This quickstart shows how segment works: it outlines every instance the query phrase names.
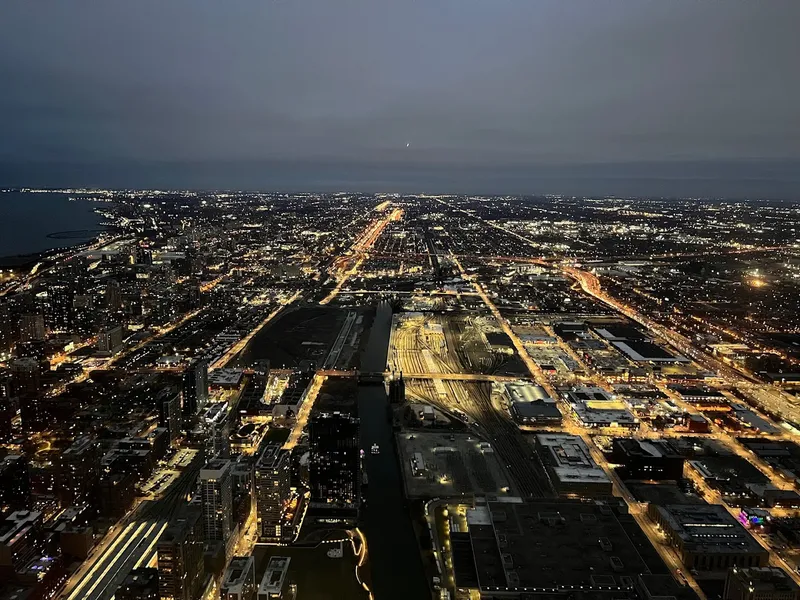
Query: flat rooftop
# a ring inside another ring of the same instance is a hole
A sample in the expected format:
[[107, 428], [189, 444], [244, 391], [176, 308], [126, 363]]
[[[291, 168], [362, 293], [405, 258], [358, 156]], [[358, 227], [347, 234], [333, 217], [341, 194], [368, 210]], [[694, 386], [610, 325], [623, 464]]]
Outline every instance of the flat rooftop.
[[456, 583], [467, 587], [479, 587], [484, 591], [554, 592], [572, 589], [619, 594], [618, 590], [631, 588], [638, 574], [667, 574], [667, 569], [654, 549], [625, 508], [598, 502], [538, 500], [521, 503], [490, 502], [467, 511], [468, 532], [453, 535], [452, 542]]
[[591, 457], [590, 451], [583, 439], [578, 436], [566, 434], [548, 434], [536, 434], [538, 445], [547, 451], [545, 459], [551, 466], [559, 480], [564, 483], [610, 483], [608, 476], [595, 462]]
[[652, 342], [640, 340], [611, 341], [613, 346], [623, 353], [630, 359], [636, 362], [661, 362], [682, 363], [691, 362], [683, 356], [673, 354], [662, 347]]
[[722, 553], [765, 552], [763, 548], [733, 516], [721, 505], [683, 505], [654, 506], [664, 521], [676, 535], [682, 539], [686, 550], [697, 553]]
[[258, 589], [258, 595], [264, 595], [273, 594], [278, 595], [282, 590], [288, 571], [291, 558], [283, 556], [275, 556], [270, 558], [265, 572]]

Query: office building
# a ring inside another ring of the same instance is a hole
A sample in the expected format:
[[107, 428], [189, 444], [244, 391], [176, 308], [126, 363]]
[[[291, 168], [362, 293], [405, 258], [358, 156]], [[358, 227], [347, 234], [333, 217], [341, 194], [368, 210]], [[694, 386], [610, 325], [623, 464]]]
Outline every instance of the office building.
[[283, 536], [282, 527], [284, 523], [284, 513], [290, 498], [291, 455], [287, 450], [283, 450], [279, 444], [271, 444], [266, 446], [255, 466], [256, 509], [258, 518], [259, 537], [262, 541], [273, 542], [281, 541]]
[[6, 519], [0, 522], [0, 572], [18, 571], [35, 556], [39, 548], [40, 541], [39, 532], [42, 522], [42, 513], [38, 511], [29, 511], [25, 510], [11, 513]]
[[202, 359], [196, 359], [188, 366], [183, 375], [183, 413], [187, 416], [194, 416], [206, 405], [208, 398], [208, 362]]
[[0, 514], [10, 511], [24, 510], [29, 508], [30, 496], [30, 477], [27, 459], [21, 455], [10, 454], [4, 457], [0, 463]]
[[162, 534], [157, 544], [158, 584], [160, 600], [195, 600], [205, 579], [202, 512], [188, 508]]
[[213, 459], [207, 463], [200, 473], [201, 499], [203, 514], [203, 527], [205, 542], [218, 541], [227, 544], [232, 530], [233, 520], [233, 510], [231, 460]]
[[766, 566], [764, 567], [742, 568], [733, 568], [728, 573], [723, 596], [723, 600], [800, 600], [800, 587], [782, 568]]
[[658, 506], [651, 503], [648, 508], [648, 514], [653, 521], [662, 527], [669, 542], [676, 550], [686, 568], [701, 571], [725, 571], [733, 567], [762, 567], [768, 564], [769, 554], [735, 518], [722, 505], [672, 505]]
[[71, 332], [73, 321], [73, 302], [75, 294], [73, 289], [66, 284], [58, 283], [49, 286], [47, 292], [47, 298], [45, 306], [45, 321], [50, 330], [54, 331]]
[[256, 596], [255, 562], [253, 556], [245, 557], [233, 557], [230, 562], [223, 577], [220, 589], [220, 596], [221, 600], [255, 600]]
[[287, 576], [291, 559], [288, 557], [272, 556], [270, 559], [265, 572], [260, 583], [257, 594], [257, 600], [283, 600], [287, 598], [287, 592], [290, 587], [289, 580]]
[[13, 379], [9, 372], [0, 373], [0, 443], [9, 441], [13, 436], [13, 420], [16, 415], [18, 402], [17, 398], [15, 397]]
[[98, 353], [105, 356], [112, 356], [122, 350], [123, 346], [123, 340], [124, 334], [122, 326], [114, 326], [103, 329], [99, 334], [97, 343]]
[[76, 439], [71, 446], [60, 454], [57, 480], [57, 489], [62, 506], [96, 502], [101, 469], [99, 444], [89, 436], [83, 436]]
[[359, 422], [357, 418], [337, 412], [316, 414], [310, 419], [309, 428], [310, 451], [309, 468], [309, 477], [312, 505], [353, 510], [357, 510], [360, 503], [360, 484], [361, 478], [359, 436]]
[[33, 358], [18, 358], [11, 363], [12, 380], [14, 389], [19, 399], [20, 412], [23, 431], [29, 432], [40, 431], [48, 425], [48, 419], [44, 411], [41, 384], [41, 367], [39, 361]]
[[111, 312], [120, 311], [123, 305], [121, 288], [119, 282], [112, 279], [106, 285], [105, 294], [106, 308]]
[[169, 434], [170, 445], [174, 446], [180, 436], [182, 423], [181, 417], [180, 394], [173, 389], [168, 388], [161, 391], [157, 396], [156, 400], [159, 411], [159, 426], [166, 428]]
[[141, 567], [132, 570], [126, 577], [123, 582], [117, 589], [114, 595], [114, 600], [160, 600], [159, 596], [158, 581], [158, 568], [153, 568]]
[[20, 325], [20, 342], [24, 343], [32, 341], [44, 341], [46, 336], [44, 316], [40, 314], [26, 314], [21, 316]]

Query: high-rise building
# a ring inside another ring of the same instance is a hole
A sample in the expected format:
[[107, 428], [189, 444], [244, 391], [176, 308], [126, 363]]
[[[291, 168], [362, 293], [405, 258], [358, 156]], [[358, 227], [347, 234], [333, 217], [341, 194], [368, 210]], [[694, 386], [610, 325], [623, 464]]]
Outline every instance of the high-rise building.
[[0, 524], [0, 572], [9, 572], [18, 571], [33, 558], [41, 548], [43, 540], [40, 535], [42, 520], [42, 512], [30, 510], [11, 512]]
[[83, 436], [76, 439], [71, 446], [60, 454], [57, 482], [57, 489], [63, 506], [86, 503], [96, 499], [96, 493], [101, 471], [99, 446], [95, 440], [88, 436]]
[[73, 316], [73, 299], [75, 294], [73, 289], [69, 286], [64, 284], [53, 284], [48, 287], [45, 315], [45, 320], [50, 329], [54, 331], [71, 331]]
[[233, 515], [233, 506], [231, 468], [231, 460], [213, 459], [207, 463], [200, 473], [201, 498], [203, 514], [203, 525], [204, 537], [207, 542], [219, 541], [226, 545], [232, 531]]
[[39, 341], [44, 341], [46, 336], [44, 316], [40, 314], [24, 314], [20, 320], [20, 342]]
[[405, 402], [405, 383], [401, 372], [397, 377], [393, 373], [389, 381], [389, 400], [391, 404], [401, 404]]
[[285, 510], [290, 498], [291, 457], [289, 451], [282, 449], [280, 444], [270, 444], [265, 447], [255, 466], [256, 507], [258, 519], [258, 533], [261, 541], [277, 542], [281, 541], [283, 535], [282, 528]]
[[289, 581], [288, 572], [291, 558], [284, 556], [272, 556], [270, 558], [258, 589], [257, 600], [280, 600], [295, 597], [292, 589], [297, 587]]
[[800, 586], [784, 571], [779, 567], [763, 566], [765, 567], [732, 568], [728, 573], [725, 585], [723, 599], [728, 600], [800, 600]]
[[183, 414], [189, 416], [194, 416], [204, 407], [208, 399], [208, 363], [203, 359], [195, 359], [184, 372], [183, 377]]
[[10, 510], [25, 510], [29, 508], [30, 496], [30, 477], [27, 460], [24, 456], [11, 454], [4, 457], [0, 464], [0, 513], [4, 514]]
[[161, 391], [157, 396], [156, 400], [159, 411], [159, 426], [167, 428], [171, 445], [175, 444], [180, 435], [181, 427], [180, 396], [174, 389], [167, 388]]
[[117, 280], [111, 279], [106, 284], [105, 294], [106, 308], [111, 312], [118, 312], [123, 307], [121, 286]]
[[255, 600], [257, 589], [255, 575], [255, 562], [253, 556], [232, 557], [223, 577], [220, 589], [220, 598], [223, 600]]
[[160, 600], [195, 600], [205, 579], [203, 538], [202, 529], [203, 525], [202, 512], [192, 509], [188, 509], [171, 523], [161, 536], [157, 544], [158, 583]]
[[123, 330], [122, 326], [114, 326], [103, 329], [98, 336], [98, 353], [108, 356], [112, 356], [121, 350], [123, 346]]
[[359, 436], [359, 422], [357, 418], [337, 412], [315, 414], [310, 421], [310, 450], [309, 475], [312, 505], [324, 505], [330, 508], [358, 509], [360, 502], [360, 484], [361, 478]]
[[13, 420], [16, 414], [18, 402], [15, 394], [12, 375], [8, 372], [0, 373], [0, 444], [9, 440], [13, 437]]
[[14, 360], [11, 364], [12, 383], [19, 400], [22, 428], [27, 432], [40, 431], [46, 427], [48, 419], [44, 413], [42, 402], [42, 395], [40, 375], [40, 362], [33, 358], [27, 357]]
[[160, 600], [159, 596], [158, 581], [158, 568], [153, 568], [141, 567], [132, 570], [126, 577], [123, 582], [117, 589], [114, 595], [115, 600]]

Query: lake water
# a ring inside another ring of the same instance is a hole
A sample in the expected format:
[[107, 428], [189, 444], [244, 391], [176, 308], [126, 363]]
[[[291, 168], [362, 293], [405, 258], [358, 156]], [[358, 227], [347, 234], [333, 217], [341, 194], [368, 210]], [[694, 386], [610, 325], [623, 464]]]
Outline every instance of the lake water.
[[[44, 193], [0, 192], [0, 257], [35, 253], [50, 249], [70, 246], [92, 239], [101, 228], [102, 217], [93, 212], [94, 203], [82, 200], [71, 202], [66, 194]], [[77, 232], [62, 239], [51, 238], [47, 235], [61, 232]]]

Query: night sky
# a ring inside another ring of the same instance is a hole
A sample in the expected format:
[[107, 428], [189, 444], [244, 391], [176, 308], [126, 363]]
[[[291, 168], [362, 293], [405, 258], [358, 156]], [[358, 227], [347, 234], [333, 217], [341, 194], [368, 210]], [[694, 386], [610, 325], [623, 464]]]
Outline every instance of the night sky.
[[800, 3], [796, 0], [739, 1], [681, 0], [256, 0], [5, 1], [0, 11], [0, 185], [97, 185], [506, 192], [800, 195], [800, 35]]

